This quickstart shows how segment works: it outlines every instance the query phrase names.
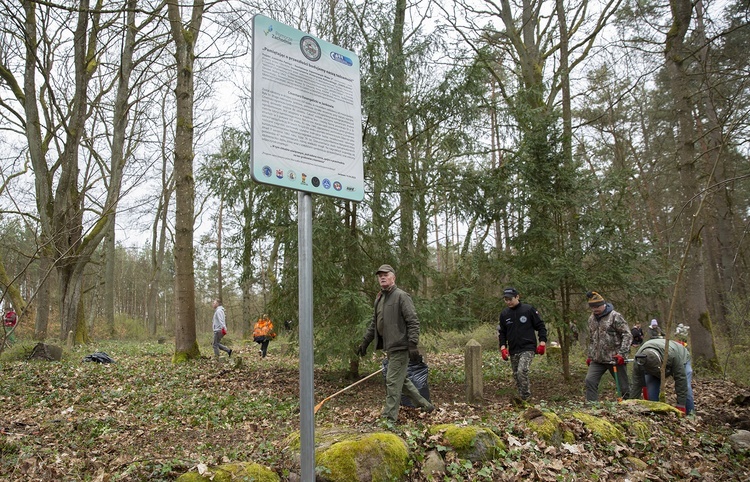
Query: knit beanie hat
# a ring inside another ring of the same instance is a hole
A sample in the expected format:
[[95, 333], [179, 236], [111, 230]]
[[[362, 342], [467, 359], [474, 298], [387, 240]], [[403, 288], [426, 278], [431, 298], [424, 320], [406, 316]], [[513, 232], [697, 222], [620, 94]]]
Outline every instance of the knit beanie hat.
[[586, 295], [588, 299], [588, 305], [591, 307], [596, 307], [604, 305], [605, 301], [603, 297], [598, 293], [594, 291], [589, 291]]
[[658, 323], [656, 319], [652, 319], [650, 325], [651, 327], [655, 327], [658, 326]]

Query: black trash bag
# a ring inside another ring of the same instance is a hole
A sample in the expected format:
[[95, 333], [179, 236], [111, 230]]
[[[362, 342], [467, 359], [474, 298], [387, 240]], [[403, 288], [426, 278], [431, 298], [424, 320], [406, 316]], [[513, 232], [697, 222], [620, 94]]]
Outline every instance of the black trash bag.
[[[412, 382], [418, 390], [420, 394], [428, 401], [431, 401], [428, 383], [428, 372], [429, 370], [427, 365], [423, 360], [419, 362], [409, 362], [407, 369], [407, 376]], [[409, 407], [416, 407], [411, 399], [407, 395], [402, 394], [400, 405], [402, 406]], [[387, 373], [388, 359], [384, 359], [382, 364], [383, 368], [383, 378], [385, 379]]]
[[85, 362], [108, 363], [116, 363], [109, 355], [104, 352], [95, 352], [95, 353], [85, 356], [82, 361]]

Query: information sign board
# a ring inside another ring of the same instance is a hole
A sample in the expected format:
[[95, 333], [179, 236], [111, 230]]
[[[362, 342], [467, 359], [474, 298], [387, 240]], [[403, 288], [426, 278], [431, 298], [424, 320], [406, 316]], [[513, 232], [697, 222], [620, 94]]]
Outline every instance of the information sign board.
[[252, 119], [252, 178], [258, 182], [323, 195], [358, 201], [364, 198], [364, 182], [361, 131], [361, 104], [359, 60], [356, 54], [262, 15], [255, 15], [253, 19]]

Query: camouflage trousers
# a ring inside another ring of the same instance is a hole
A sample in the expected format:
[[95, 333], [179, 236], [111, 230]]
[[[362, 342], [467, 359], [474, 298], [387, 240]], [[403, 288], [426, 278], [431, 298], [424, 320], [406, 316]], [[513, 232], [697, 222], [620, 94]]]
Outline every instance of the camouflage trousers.
[[529, 375], [530, 366], [534, 356], [534, 351], [525, 351], [520, 353], [512, 354], [510, 358], [513, 375], [516, 382], [519, 397], [523, 400], [531, 398]]

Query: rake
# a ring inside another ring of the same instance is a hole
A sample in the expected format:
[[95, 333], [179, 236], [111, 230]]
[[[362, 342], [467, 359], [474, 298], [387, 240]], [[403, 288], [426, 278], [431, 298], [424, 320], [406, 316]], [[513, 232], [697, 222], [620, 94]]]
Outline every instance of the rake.
[[314, 408], [314, 414], [316, 414], [323, 405], [324, 403], [342, 393], [346, 391], [376, 375], [382, 373], [383, 369], [381, 368], [369, 375], [355, 382], [348, 386], [325, 398], [317, 404]]

